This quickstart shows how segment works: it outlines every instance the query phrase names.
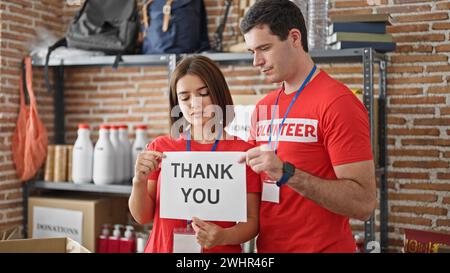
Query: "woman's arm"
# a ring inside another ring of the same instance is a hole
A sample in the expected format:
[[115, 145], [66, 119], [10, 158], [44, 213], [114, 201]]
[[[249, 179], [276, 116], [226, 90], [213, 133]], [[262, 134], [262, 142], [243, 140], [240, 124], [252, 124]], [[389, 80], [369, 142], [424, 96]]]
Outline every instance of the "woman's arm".
[[241, 222], [230, 228], [223, 228], [215, 224], [206, 222], [194, 217], [192, 225], [196, 233], [197, 239], [200, 245], [205, 248], [210, 248], [221, 245], [237, 245], [248, 241], [256, 236], [259, 231], [259, 217], [260, 193], [247, 193], [247, 222]]
[[149, 223], [153, 219], [156, 196], [156, 181], [147, 179], [150, 173], [157, 169], [163, 155], [161, 153], [154, 151], [145, 151], [140, 153], [136, 161], [135, 168], [135, 174], [133, 178], [132, 191], [129, 200], [129, 206], [131, 214], [138, 223], [143, 224]]
[[133, 179], [133, 184], [131, 194], [129, 200], [129, 205], [130, 211], [134, 219], [140, 224], [145, 224], [150, 223], [153, 219], [154, 215], [154, 211], [156, 196], [156, 181], [153, 180], [141, 181]]

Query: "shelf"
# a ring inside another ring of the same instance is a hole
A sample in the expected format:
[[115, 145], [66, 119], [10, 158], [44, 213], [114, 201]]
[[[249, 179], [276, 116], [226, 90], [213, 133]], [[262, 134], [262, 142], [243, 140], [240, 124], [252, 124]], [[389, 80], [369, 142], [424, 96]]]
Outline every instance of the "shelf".
[[[351, 62], [362, 61], [362, 57], [364, 54], [364, 50], [370, 50], [370, 48], [358, 48], [354, 49], [332, 50], [312, 50], [309, 52], [314, 61], [318, 63], [335, 62]], [[115, 60], [116, 56], [92, 56], [88, 57], [51, 58], [48, 66], [112, 66]], [[120, 62], [120, 66], [147, 65], [164, 65], [169, 64], [172, 60], [176, 59], [177, 54], [157, 54], [153, 55], [126, 55], [122, 56], [123, 61]], [[200, 54], [201, 55], [206, 56], [217, 62], [229, 62], [234, 64], [241, 63], [250, 63], [253, 61], [253, 57], [251, 53], [231, 53], [227, 52], [219, 53], [211, 53], [205, 52]], [[45, 66], [45, 59], [34, 57], [32, 61], [33, 66]], [[384, 55], [373, 51], [374, 61], [384, 60]], [[182, 53], [179, 57], [186, 55]]]
[[[310, 54], [314, 61], [319, 63], [338, 62], [361, 62], [365, 51], [369, 51], [370, 53], [371, 48], [356, 48], [354, 49], [330, 50], [310, 50], [309, 54]], [[373, 59], [375, 62], [385, 60], [385, 56], [382, 54], [375, 52], [377, 51], [372, 50], [373, 54]]]
[[57, 182], [35, 181], [29, 181], [27, 185], [29, 189], [38, 189], [51, 190], [72, 191], [87, 192], [98, 193], [121, 194], [127, 195], [131, 194], [132, 185], [106, 185], [84, 184], [76, 184], [68, 182]]
[[[49, 66], [112, 66], [115, 60], [116, 56], [91, 56], [87, 57], [79, 57], [57, 58], [50, 58]], [[120, 62], [120, 66], [145, 65], [167, 65], [171, 60], [171, 54], [157, 54], [153, 55], [122, 55], [122, 62]], [[33, 66], [45, 66], [45, 59], [36, 57], [33, 57], [32, 62]]]

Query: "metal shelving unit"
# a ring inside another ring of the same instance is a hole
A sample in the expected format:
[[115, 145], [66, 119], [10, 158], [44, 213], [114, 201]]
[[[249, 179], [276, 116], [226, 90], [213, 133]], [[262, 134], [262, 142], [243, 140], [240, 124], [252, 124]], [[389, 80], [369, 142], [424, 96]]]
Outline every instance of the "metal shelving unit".
[[[372, 147], [375, 147], [375, 124], [378, 128], [378, 151], [374, 151], [374, 154], [379, 153], [376, 175], [380, 180], [380, 243], [382, 252], [386, 252], [388, 248], [388, 222], [386, 148], [386, 132], [385, 128], [386, 122], [386, 67], [387, 62], [383, 54], [378, 53], [370, 48], [359, 48], [357, 49], [331, 50], [319, 51], [311, 50], [310, 54], [316, 63], [353, 63], [358, 62], [363, 64], [363, 101], [369, 113]], [[55, 144], [64, 144], [65, 139], [64, 108], [64, 67], [85, 66], [112, 66], [116, 56], [93, 56], [93, 57], [53, 59], [48, 63], [55, 71], [55, 138]], [[40, 181], [30, 181], [24, 184], [23, 191], [25, 226], [24, 230], [26, 233], [28, 218], [27, 220], [28, 197], [31, 190], [36, 189], [40, 190], [88, 192], [102, 194], [117, 194], [127, 196], [131, 193], [131, 186], [119, 185], [110, 185], [100, 186], [92, 184], [80, 185], [69, 183], [48, 182]], [[169, 78], [175, 68], [177, 59], [183, 55], [167, 54], [159, 55], [127, 55], [123, 56], [119, 66], [156, 66], [167, 65]], [[247, 65], [253, 61], [251, 53], [202, 53], [206, 56], [219, 63], [228, 63], [236, 65], [243, 64]], [[378, 63], [379, 85], [378, 107], [379, 115], [378, 124], [374, 123], [374, 63]], [[368, 242], [375, 241], [375, 217], [374, 215], [364, 223], [366, 250]], [[33, 59], [33, 66], [42, 67], [46, 63], [41, 59]]]

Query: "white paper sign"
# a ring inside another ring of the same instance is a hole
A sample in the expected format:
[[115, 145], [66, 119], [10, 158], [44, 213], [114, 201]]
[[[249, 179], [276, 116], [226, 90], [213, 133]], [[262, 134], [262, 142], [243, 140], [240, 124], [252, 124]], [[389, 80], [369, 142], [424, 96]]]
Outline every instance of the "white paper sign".
[[35, 206], [33, 210], [33, 238], [65, 237], [69, 237], [82, 245], [82, 235], [83, 213], [80, 211]]
[[189, 220], [193, 217], [197, 217], [203, 220], [216, 221], [233, 221], [246, 222], [247, 218], [246, 189], [246, 167], [245, 163], [237, 163], [243, 152], [165, 152], [166, 157], [162, 159], [161, 174], [160, 197], [160, 218], [183, 219]]

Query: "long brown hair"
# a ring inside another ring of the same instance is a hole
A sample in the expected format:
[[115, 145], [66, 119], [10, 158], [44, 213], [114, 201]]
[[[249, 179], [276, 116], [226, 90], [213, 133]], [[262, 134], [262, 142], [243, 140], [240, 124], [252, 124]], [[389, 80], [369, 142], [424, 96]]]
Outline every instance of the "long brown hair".
[[[227, 116], [226, 107], [228, 105], [233, 105], [233, 102], [230, 91], [223, 74], [220, 69], [212, 60], [207, 57], [199, 55], [185, 57], [178, 63], [170, 79], [170, 110], [179, 105], [176, 86], [179, 80], [186, 75], [194, 75], [199, 77], [205, 84], [208, 89], [213, 104], [219, 106], [222, 110], [223, 115], [222, 123], [224, 127], [234, 119], [234, 111]], [[183, 117], [181, 112], [179, 117], [170, 116], [170, 127], [178, 120]]]

